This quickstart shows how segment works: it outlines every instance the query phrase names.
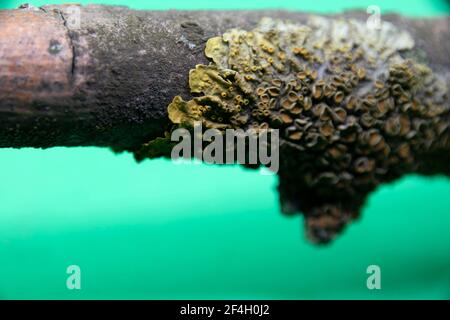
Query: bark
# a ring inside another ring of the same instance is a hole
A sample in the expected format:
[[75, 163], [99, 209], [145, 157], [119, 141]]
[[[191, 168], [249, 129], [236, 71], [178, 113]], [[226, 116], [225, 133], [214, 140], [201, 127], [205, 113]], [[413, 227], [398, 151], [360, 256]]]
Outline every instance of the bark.
[[[80, 26], [71, 23], [73, 16], [72, 5], [61, 5], [0, 11], [0, 147], [7, 147], [106, 146], [118, 149], [133, 149], [143, 143], [163, 134], [169, 123], [167, 116], [167, 106], [174, 96], [181, 94], [186, 100], [190, 98], [187, 82], [188, 71], [197, 64], [208, 64], [204, 54], [204, 46], [207, 39], [221, 34], [228, 29], [236, 27], [247, 29], [252, 29], [263, 16], [304, 22], [309, 14], [296, 12], [280, 11], [173, 11], [158, 12], [130, 10], [124, 7], [113, 7], [93, 5], [80, 7]], [[448, 18], [426, 19], [411, 19], [396, 15], [386, 15], [381, 18], [408, 30], [414, 37], [417, 45], [414, 54], [416, 58], [426, 62], [436, 71], [449, 77], [450, 28]], [[361, 12], [350, 12], [338, 16], [366, 19], [367, 15]]]
[[[232, 28], [252, 30], [263, 17], [306, 23], [309, 15], [305, 13], [282, 11], [136, 11], [123, 7], [91, 6], [79, 7], [80, 26], [73, 20], [78, 16], [71, 5], [36, 8], [24, 7], [18, 10], [0, 11], [0, 147], [106, 146], [118, 150], [132, 150], [137, 158], [150, 156], [147, 142], [162, 136], [172, 125], [168, 118], [167, 107], [175, 96], [180, 95], [187, 101], [191, 99], [188, 82], [189, 71], [197, 65], [209, 63], [204, 54], [206, 41]], [[429, 122], [433, 127], [420, 135], [420, 145], [404, 137], [397, 138], [387, 137], [388, 147], [384, 146], [385, 154], [374, 148], [378, 162], [369, 161], [365, 147], [348, 149], [348, 159], [356, 158], [365, 168], [351, 166], [350, 162], [339, 167], [339, 155], [332, 164], [318, 150], [294, 148], [287, 143], [282, 143], [280, 152], [279, 189], [282, 211], [286, 213], [303, 212], [308, 236], [315, 242], [328, 243], [352, 220], [357, 218], [368, 194], [381, 183], [385, 183], [411, 172], [426, 174], [450, 174], [450, 114], [447, 110]], [[423, 19], [412, 19], [396, 15], [385, 15], [381, 18], [409, 32], [415, 40], [415, 48], [402, 54], [428, 66], [448, 84], [442, 104], [448, 106], [448, 89], [450, 85], [450, 37], [449, 18]], [[349, 12], [338, 16], [344, 18], [367, 19], [367, 14], [360, 12]], [[427, 84], [431, 96], [438, 96], [434, 87]], [[414, 158], [409, 153], [409, 147], [414, 150]], [[390, 147], [394, 152], [388, 158]]]

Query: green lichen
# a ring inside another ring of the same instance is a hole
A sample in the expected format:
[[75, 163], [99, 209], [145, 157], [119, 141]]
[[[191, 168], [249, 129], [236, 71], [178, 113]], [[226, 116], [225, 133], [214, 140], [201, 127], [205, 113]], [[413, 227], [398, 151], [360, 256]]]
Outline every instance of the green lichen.
[[337, 20], [314, 17], [304, 26], [292, 22], [263, 19], [255, 29], [250, 31], [233, 29], [220, 36], [208, 40], [204, 53], [211, 59], [210, 65], [198, 65], [189, 72], [189, 86], [195, 97], [187, 102], [177, 95], [168, 107], [169, 118], [176, 127], [191, 128], [195, 122], [201, 122], [205, 128], [225, 129], [230, 128], [241, 129], [280, 128], [281, 145], [280, 184], [279, 188], [284, 212], [303, 210], [309, 237], [315, 242], [329, 242], [351, 220], [357, 217], [367, 194], [382, 182], [391, 180], [405, 173], [420, 170], [421, 155], [434, 150], [449, 149], [448, 125], [440, 119], [449, 113], [447, 86], [428, 67], [403, 57], [402, 52], [413, 49], [414, 43], [409, 33], [399, 31], [391, 24], [383, 22], [381, 30], [369, 30], [364, 23], [353, 20]]

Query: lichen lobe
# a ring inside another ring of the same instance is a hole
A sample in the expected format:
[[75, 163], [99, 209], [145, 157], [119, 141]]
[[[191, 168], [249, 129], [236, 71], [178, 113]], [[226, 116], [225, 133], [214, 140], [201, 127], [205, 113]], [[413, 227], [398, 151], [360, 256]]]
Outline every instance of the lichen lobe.
[[414, 43], [409, 34], [398, 30], [391, 24], [383, 22], [381, 30], [369, 30], [365, 23], [354, 20], [340, 20], [314, 17], [304, 26], [292, 22], [263, 19], [253, 31], [233, 29], [221, 36], [209, 39], [204, 52], [211, 61], [210, 65], [198, 65], [189, 72], [189, 86], [195, 97], [187, 102], [177, 95], [168, 108], [169, 118], [177, 126], [190, 128], [199, 120], [204, 127], [222, 130], [229, 128], [241, 129], [280, 128], [280, 197], [283, 211], [287, 213], [303, 211], [308, 236], [313, 242], [326, 243], [333, 239], [347, 223], [357, 217], [368, 193], [382, 182], [390, 181], [405, 173], [421, 171], [421, 156], [431, 152], [449, 152], [448, 125], [441, 117], [448, 119], [449, 107], [446, 83], [433, 74], [429, 68], [414, 61], [402, 58], [401, 51], [413, 49]]

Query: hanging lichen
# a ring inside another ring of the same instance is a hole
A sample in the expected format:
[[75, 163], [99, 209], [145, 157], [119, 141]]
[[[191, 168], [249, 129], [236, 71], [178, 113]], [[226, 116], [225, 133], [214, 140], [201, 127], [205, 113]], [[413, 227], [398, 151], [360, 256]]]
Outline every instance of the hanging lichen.
[[[351, 220], [357, 217], [367, 194], [382, 182], [391, 180], [405, 173], [419, 170], [421, 154], [435, 150], [449, 150], [448, 125], [439, 118], [448, 115], [449, 109], [446, 83], [435, 76], [427, 66], [402, 58], [402, 52], [413, 49], [414, 44], [410, 35], [385, 22], [380, 30], [370, 30], [363, 22], [312, 17], [305, 26], [290, 22], [265, 19], [252, 31], [234, 29], [207, 41], [205, 53], [212, 61], [209, 65], [198, 65], [189, 72], [189, 86], [195, 97], [187, 102], [177, 95], [168, 107], [169, 119], [177, 126], [189, 128], [198, 120], [207, 128], [225, 129], [280, 128], [280, 184], [279, 188], [283, 212], [303, 211], [309, 238], [317, 242], [329, 242]], [[148, 146], [138, 151], [141, 157], [148, 156]]]

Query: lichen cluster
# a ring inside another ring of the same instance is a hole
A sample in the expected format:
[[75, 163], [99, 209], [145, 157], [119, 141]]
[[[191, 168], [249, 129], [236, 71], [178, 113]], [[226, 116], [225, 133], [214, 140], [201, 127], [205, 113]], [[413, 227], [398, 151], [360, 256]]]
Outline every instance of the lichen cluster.
[[409, 34], [398, 30], [389, 23], [383, 23], [381, 30], [370, 30], [363, 22], [312, 17], [305, 26], [290, 22], [265, 19], [252, 31], [234, 29], [207, 41], [205, 53], [212, 61], [209, 65], [198, 65], [189, 73], [189, 86], [195, 97], [188, 102], [177, 96], [168, 107], [169, 117], [175, 125], [189, 128], [197, 121], [201, 121], [204, 127], [222, 130], [229, 128], [251, 129], [266, 128], [280, 128], [280, 184], [279, 188], [283, 212], [303, 211], [309, 238], [316, 242], [329, 242], [351, 220], [357, 217], [367, 194], [382, 182], [391, 180], [405, 173], [419, 170], [421, 155], [432, 150], [449, 149], [448, 124], [439, 118], [449, 114], [447, 88], [445, 82], [436, 77], [428, 67], [403, 57], [403, 52], [412, 49], [415, 44]]

